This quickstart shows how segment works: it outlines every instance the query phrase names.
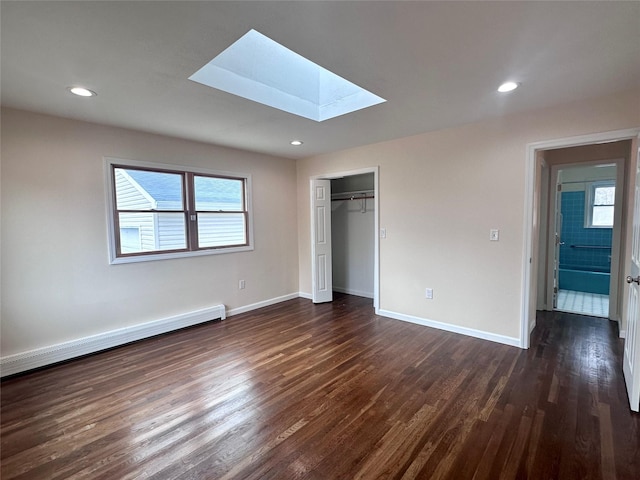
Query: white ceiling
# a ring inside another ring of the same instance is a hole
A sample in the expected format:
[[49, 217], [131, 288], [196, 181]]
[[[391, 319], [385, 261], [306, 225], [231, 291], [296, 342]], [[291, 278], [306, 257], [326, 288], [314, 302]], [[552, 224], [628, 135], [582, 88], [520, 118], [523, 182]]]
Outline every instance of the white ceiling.
[[[1, 102], [5, 106], [169, 135], [292, 158], [299, 158], [529, 110], [640, 87], [640, 2], [403, 2], [399, 1], [197, 2], [56, 2], [1, 1]], [[318, 123], [189, 81], [188, 77], [252, 28], [320, 65], [387, 100], [384, 104]], [[70, 85], [82, 85], [99, 93], [92, 99], [74, 97], [65, 90]], [[522, 82], [521, 88], [507, 95], [495, 92], [503, 80]], [[305, 141], [301, 148], [288, 145], [293, 138]]]

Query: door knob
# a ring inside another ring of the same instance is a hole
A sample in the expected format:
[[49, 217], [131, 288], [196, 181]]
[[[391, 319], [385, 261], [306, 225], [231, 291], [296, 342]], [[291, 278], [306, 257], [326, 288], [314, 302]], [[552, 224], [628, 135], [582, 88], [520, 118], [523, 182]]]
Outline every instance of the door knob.
[[629, 285], [630, 284], [634, 282], [638, 283], [640, 286], [640, 275], [635, 278], [633, 278], [632, 276], [628, 276], [626, 277], [626, 281]]

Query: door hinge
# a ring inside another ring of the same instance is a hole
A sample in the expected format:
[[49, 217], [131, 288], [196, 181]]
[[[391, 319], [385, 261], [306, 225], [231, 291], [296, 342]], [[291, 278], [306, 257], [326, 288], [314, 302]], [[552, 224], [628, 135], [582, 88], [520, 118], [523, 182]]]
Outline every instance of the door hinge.
[[562, 184], [557, 184], [557, 191], [560, 192], [562, 191]]

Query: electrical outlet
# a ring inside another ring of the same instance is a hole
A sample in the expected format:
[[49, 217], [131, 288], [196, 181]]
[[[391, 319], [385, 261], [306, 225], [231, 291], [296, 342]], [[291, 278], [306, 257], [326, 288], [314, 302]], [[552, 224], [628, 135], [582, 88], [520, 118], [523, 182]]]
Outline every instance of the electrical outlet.
[[240, 280], [239, 283], [239, 289], [245, 289], [246, 284], [245, 281], [246, 280]]
[[433, 289], [431, 288], [426, 288], [425, 293], [426, 298], [429, 299], [433, 299]]

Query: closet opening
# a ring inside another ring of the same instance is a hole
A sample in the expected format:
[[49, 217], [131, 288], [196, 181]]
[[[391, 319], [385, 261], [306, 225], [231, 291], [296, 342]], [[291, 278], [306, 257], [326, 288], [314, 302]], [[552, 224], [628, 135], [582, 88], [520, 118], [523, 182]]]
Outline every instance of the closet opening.
[[333, 291], [346, 294], [374, 299], [375, 227], [375, 201], [374, 172], [331, 179], [331, 225], [332, 247], [332, 277]]
[[378, 166], [343, 172], [335, 172], [310, 177], [311, 232], [311, 270], [312, 290], [311, 298], [314, 303], [332, 302], [334, 292], [372, 299], [372, 303], [376, 313], [379, 308], [379, 229]]

